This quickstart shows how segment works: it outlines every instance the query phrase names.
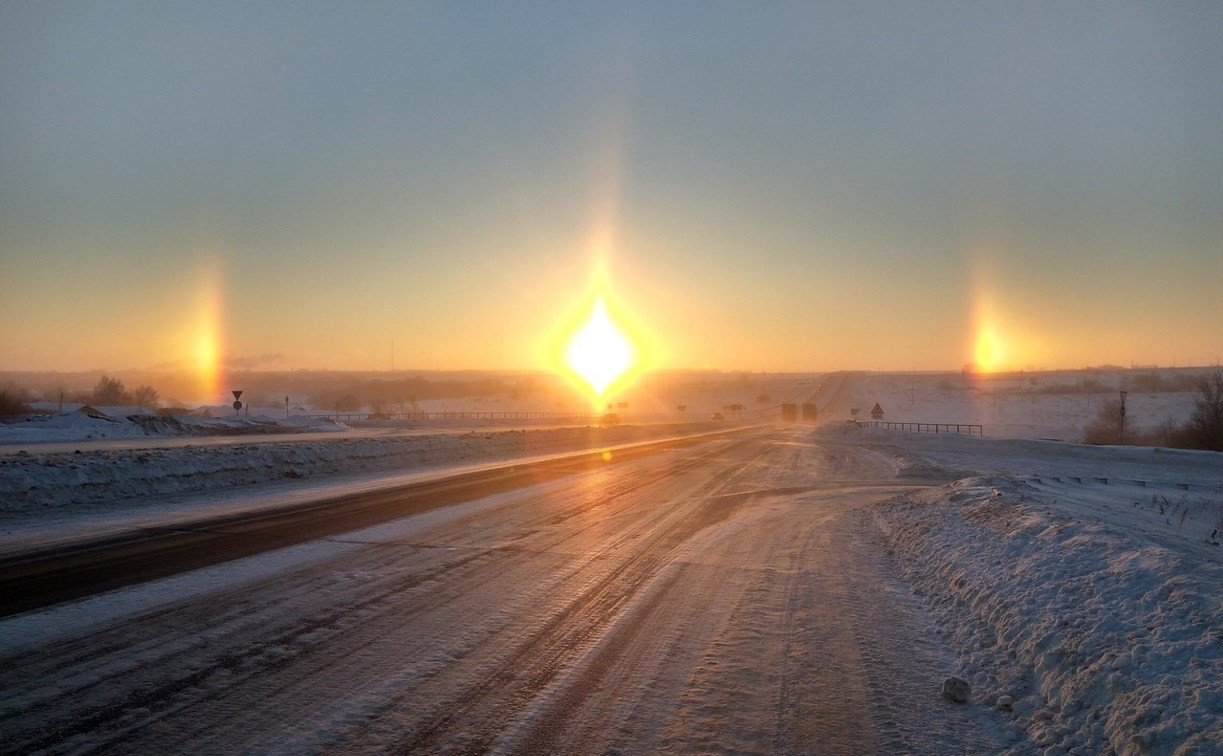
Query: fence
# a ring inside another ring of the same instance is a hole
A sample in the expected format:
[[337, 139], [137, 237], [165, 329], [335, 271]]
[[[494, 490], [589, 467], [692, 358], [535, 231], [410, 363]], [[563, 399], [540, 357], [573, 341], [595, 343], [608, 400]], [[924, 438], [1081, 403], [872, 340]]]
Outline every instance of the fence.
[[983, 436], [983, 426], [979, 424], [934, 423], [893, 422], [887, 421], [854, 421], [861, 427], [876, 427], [891, 430], [913, 431], [931, 433], [952, 433]]

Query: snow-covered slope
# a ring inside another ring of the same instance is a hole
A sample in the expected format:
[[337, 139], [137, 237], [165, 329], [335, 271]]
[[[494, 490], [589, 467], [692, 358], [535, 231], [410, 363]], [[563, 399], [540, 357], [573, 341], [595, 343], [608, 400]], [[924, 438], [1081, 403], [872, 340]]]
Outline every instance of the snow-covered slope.
[[261, 415], [242, 417], [159, 416], [137, 408], [105, 408], [103, 412], [76, 411], [60, 413], [33, 415], [20, 420], [0, 422], [0, 445], [28, 444], [115, 439], [141, 439], [149, 437], [184, 437], [218, 435], [249, 435], [309, 431], [345, 431], [348, 426], [325, 417], [311, 416], [294, 416], [280, 421]]
[[[1052, 491], [1003, 478], [976, 478], [892, 501], [873, 513], [907, 578], [921, 594], [958, 651], [960, 675], [974, 684], [974, 700], [999, 709], [1012, 720], [1010, 735], [1017, 742], [1073, 753], [1203, 753], [1223, 750], [1223, 612], [1219, 592], [1223, 574], [1217, 547], [1200, 540], [1176, 544], [1144, 536], [1141, 524], [1151, 512], [1121, 504], [1111, 518], [1073, 498], [1052, 498]], [[1197, 515], [1219, 518], [1217, 506]]]
[[973, 477], [899, 497], [864, 514], [876, 524], [901, 573], [932, 612], [958, 653], [959, 675], [973, 684], [972, 701], [995, 708], [1007, 719], [1016, 754], [1048, 749], [1048, 753], [1223, 753], [1223, 475], [1223, 455], [1133, 448], [1112, 448], [877, 431], [826, 432], [822, 436], [895, 457], [899, 471], [978, 470]]

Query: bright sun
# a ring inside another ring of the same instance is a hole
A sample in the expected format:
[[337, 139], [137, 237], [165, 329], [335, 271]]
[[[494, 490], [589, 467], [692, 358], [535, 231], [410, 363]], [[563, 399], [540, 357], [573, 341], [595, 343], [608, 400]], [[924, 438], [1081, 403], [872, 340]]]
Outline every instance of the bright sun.
[[584, 380], [597, 398], [601, 398], [613, 384], [631, 368], [636, 358], [635, 350], [629, 339], [611, 318], [601, 295], [595, 301], [588, 318], [574, 335], [565, 350], [565, 361], [568, 367]]
[[988, 372], [999, 369], [1004, 358], [1004, 350], [998, 335], [992, 327], [984, 326], [980, 331], [977, 338], [975, 352], [976, 363], [979, 369]]

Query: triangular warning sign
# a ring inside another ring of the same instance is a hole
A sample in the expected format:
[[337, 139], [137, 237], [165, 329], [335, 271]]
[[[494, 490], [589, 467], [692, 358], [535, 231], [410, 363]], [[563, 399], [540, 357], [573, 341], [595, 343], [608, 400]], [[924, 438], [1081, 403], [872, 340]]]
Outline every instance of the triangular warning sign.
[[239, 400], [243, 392], [243, 390], [233, 390], [232, 393], [234, 397], [235, 400]]
[[872, 416], [878, 415], [880, 416], [884, 414], [884, 412], [879, 403], [876, 403], [871, 411]]

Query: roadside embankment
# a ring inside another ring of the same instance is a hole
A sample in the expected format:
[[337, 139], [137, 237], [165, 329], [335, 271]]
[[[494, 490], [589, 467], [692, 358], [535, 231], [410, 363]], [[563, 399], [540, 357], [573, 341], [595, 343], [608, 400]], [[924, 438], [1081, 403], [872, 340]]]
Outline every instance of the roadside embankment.
[[[1008, 477], [967, 479], [942, 487], [898, 497], [875, 508], [871, 514], [903, 576], [924, 601], [959, 655], [958, 675], [972, 683], [971, 702], [995, 709], [1010, 722], [1005, 726], [1015, 753], [1223, 753], [1223, 548], [1195, 535], [1178, 538], [1172, 520], [1124, 497], [1110, 502], [1051, 497], [1050, 491]], [[1194, 515], [1199, 519], [1217, 517], [1218, 504], [1204, 499]]]

